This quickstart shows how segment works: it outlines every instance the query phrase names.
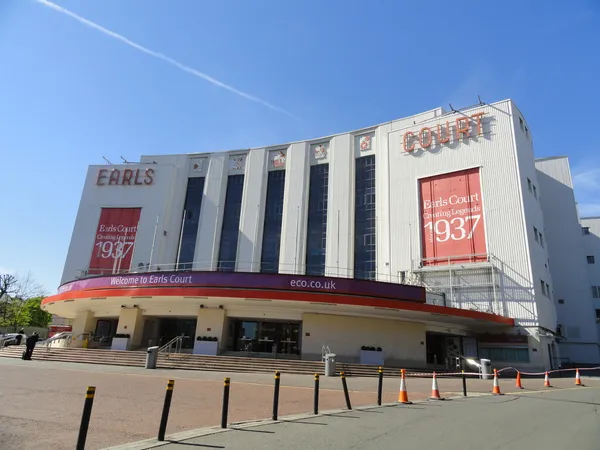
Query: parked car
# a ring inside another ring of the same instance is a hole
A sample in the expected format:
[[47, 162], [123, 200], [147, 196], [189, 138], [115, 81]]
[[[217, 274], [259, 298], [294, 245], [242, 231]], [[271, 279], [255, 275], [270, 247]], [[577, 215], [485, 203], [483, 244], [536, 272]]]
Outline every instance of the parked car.
[[6, 333], [0, 337], [0, 341], [2, 346], [6, 347], [10, 345], [19, 345], [24, 344], [27, 336], [23, 333]]

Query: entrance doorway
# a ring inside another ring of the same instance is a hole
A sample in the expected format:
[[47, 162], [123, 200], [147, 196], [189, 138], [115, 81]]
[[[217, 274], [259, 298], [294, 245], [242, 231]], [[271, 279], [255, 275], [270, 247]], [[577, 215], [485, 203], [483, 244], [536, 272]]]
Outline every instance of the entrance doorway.
[[235, 351], [247, 351], [255, 353], [298, 355], [300, 354], [300, 334], [301, 322], [281, 321], [262, 321], [238, 319], [231, 319], [230, 326], [230, 338], [228, 344], [228, 350]]
[[467, 356], [466, 353], [472, 356], [474, 351], [476, 356], [477, 343], [470, 339], [466, 339], [464, 343], [462, 336], [431, 332], [426, 332], [426, 340], [427, 364], [434, 367], [443, 367], [447, 369], [451, 369], [458, 368], [457, 365], [462, 365], [462, 356]]
[[181, 349], [193, 349], [197, 323], [197, 319], [167, 318], [162, 318], [159, 323], [159, 336], [158, 345], [161, 346], [167, 343], [176, 337], [183, 336]]

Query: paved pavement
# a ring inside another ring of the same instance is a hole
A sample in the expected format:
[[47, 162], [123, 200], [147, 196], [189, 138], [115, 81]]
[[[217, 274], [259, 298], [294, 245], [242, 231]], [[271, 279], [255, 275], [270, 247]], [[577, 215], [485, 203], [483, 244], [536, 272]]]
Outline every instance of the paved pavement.
[[161, 450], [173, 450], [194, 447], [200, 448], [258, 450], [270, 449], [303, 450], [316, 449], [320, 450], [341, 449], [382, 450], [404, 448], [418, 450], [442, 448], [455, 449], [549, 450], [558, 449], [598, 450], [600, 440], [600, 387], [523, 393], [514, 395], [461, 398], [440, 402], [426, 401], [412, 405], [400, 405], [357, 411], [349, 411], [313, 417], [307, 417], [267, 425], [239, 428], [161, 446]]
[[[97, 388], [88, 438], [88, 449], [96, 449], [156, 437], [167, 379], [175, 379], [175, 388], [167, 432], [171, 434], [219, 425], [222, 397], [223, 377], [231, 377], [230, 423], [269, 418], [271, 414], [273, 389], [273, 376], [269, 374], [224, 373], [177, 370], [147, 370], [139, 368], [0, 358], [0, 448], [21, 450], [45, 448], [59, 449], [72, 449], [76, 441], [86, 387], [91, 384]], [[313, 377], [281, 373], [280, 417], [312, 411]], [[322, 411], [345, 408], [345, 403], [340, 378], [321, 377], [320, 407]], [[376, 401], [377, 378], [349, 378], [348, 382], [353, 406], [373, 405]], [[431, 391], [431, 379], [411, 378], [407, 381], [410, 400], [427, 398]], [[438, 381], [441, 394], [447, 396], [461, 394], [461, 380], [443, 378]], [[398, 378], [384, 380], [383, 403], [396, 401], [398, 394]], [[470, 393], [491, 391], [491, 381], [470, 379], [467, 384]], [[542, 388], [543, 380], [523, 379], [523, 385], [528, 389]], [[551, 380], [556, 387], [573, 387], [573, 378]], [[514, 390], [514, 380], [503, 377], [500, 382], [503, 391]], [[585, 380], [590, 385], [600, 386], [600, 380]]]

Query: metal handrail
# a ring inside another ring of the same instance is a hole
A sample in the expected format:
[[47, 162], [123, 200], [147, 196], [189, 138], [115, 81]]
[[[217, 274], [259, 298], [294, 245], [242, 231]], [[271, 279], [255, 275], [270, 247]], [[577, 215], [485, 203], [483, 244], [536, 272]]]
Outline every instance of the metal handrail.
[[181, 335], [183, 336], [178, 336], [172, 339], [158, 349], [158, 354], [163, 353], [167, 355], [170, 355], [173, 348], [174, 345], [175, 347], [175, 353], [180, 353], [182, 345], [183, 340], [184, 338], [188, 338], [188, 336], [185, 336]]
[[50, 344], [61, 339], [66, 339], [68, 340], [68, 344], [67, 344], [69, 347], [72, 341], [72, 332], [61, 332], [49, 338], [47, 338], [38, 342], [38, 345], [45, 345], [46, 349], [46, 351], [49, 351]]
[[328, 345], [323, 345], [322, 348], [322, 361], [325, 362], [326, 360], [326, 355], [331, 353], [331, 351]]

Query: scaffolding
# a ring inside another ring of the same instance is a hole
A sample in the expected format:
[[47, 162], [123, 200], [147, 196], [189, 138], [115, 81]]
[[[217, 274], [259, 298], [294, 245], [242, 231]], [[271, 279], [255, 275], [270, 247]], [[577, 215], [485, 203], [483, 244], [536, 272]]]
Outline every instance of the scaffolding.
[[421, 285], [428, 291], [442, 296], [444, 306], [497, 314], [506, 315], [501, 303], [503, 289], [502, 282], [503, 277], [502, 264], [495, 256], [487, 254], [485, 255], [468, 255], [449, 258], [424, 260], [420, 259], [413, 262], [413, 270], [407, 278], [407, 284]]

